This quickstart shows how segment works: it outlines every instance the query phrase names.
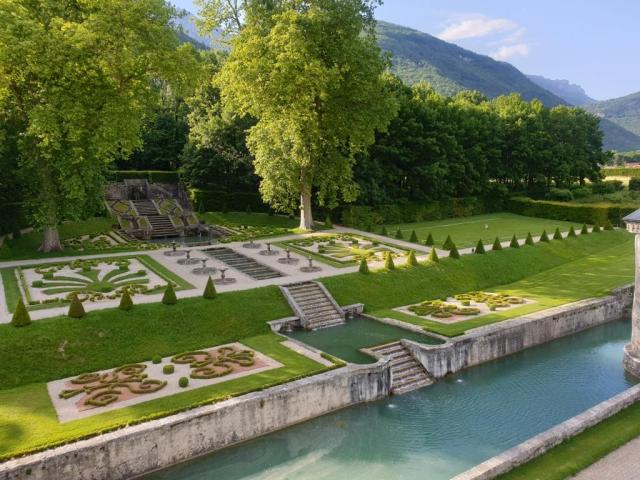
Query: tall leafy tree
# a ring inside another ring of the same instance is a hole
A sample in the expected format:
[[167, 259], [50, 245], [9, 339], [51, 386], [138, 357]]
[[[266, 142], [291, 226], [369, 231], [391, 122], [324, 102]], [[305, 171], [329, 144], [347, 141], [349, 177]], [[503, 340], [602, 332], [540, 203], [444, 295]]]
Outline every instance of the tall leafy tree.
[[340, 199], [347, 202], [355, 199], [358, 191], [352, 177], [354, 155], [365, 150], [375, 139], [375, 130], [385, 128], [395, 111], [394, 101], [385, 89], [381, 77], [387, 65], [376, 43], [373, 14], [376, 0], [257, 0], [246, 4], [244, 25], [232, 42], [231, 52], [216, 78], [226, 106], [241, 115], [248, 115], [256, 119], [256, 123], [249, 131], [247, 142], [254, 159], [255, 171], [261, 179], [260, 190], [264, 200], [280, 211], [292, 211], [300, 201], [300, 227], [307, 230], [313, 228], [312, 203], [313, 194], [320, 205], [335, 206]]
[[43, 252], [61, 249], [57, 228], [62, 220], [80, 218], [99, 209], [104, 175], [115, 155], [130, 152], [140, 145], [141, 124], [150, 106], [157, 102], [157, 82], [162, 79], [186, 84], [193, 61], [192, 47], [179, 44], [171, 23], [176, 11], [162, 0], [4, 0], [0, 4], [0, 111], [0, 121], [16, 126], [19, 169], [28, 181], [28, 206], [35, 224], [44, 230]]

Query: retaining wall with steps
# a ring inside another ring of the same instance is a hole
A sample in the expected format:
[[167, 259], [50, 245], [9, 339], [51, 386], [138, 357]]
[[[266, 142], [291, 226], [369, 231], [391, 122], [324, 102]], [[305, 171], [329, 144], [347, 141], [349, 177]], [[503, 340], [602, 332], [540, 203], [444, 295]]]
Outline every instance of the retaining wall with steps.
[[282, 273], [247, 256], [240, 253], [229, 247], [217, 247], [211, 249], [203, 250], [206, 254], [220, 261], [246, 275], [256, 280], [262, 280], [281, 277], [285, 275]]
[[391, 391], [395, 394], [401, 394], [421, 388], [430, 385], [434, 382], [420, 362], [414, 356], [412, 352], [408, 347], [404, 345], [404, 340], [394, 342], [366, 349], [364, 351], [371, 354], [377, 358], [382, 358], [390, 361], [391, 379]]

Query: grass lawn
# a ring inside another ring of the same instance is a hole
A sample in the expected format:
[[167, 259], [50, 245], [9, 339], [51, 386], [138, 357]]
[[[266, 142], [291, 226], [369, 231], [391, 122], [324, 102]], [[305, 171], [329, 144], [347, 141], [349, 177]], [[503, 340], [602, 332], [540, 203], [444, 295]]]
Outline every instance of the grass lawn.
[[[66, 247], [62, 252], [54, 252], [44, 253], [37, 251], [42, 241], [42, 232], [34, 232], [24, 235], [18, 239], [9, 241], [10, 245], [5, 244], [0, 249], [0, 261], [46, 258], [81, 255], [102, 254], [136, 250], [131, 246], [116, 246], [107, 250], [103, 249], [90, 250], [88, 249], [81, 251]], [[88, 235], [95, 235], [109, 232], [116, 221], [111, 218], [105, 217], [97, 217], [78, 222], [71, 222], [65, 223], [59, 226], [60, 241], [63, 241], [70, 238]]]
[[558, 226], [564, 233], [573, 225], [577, 232], [583, 225], [557, 220], [529, 217], [508, 213], [495, 213], [468, 217], [454, 218], [442, 220], [403, 224], [385, 225], [389, 236], [393, 237], [399, 228], [405, 240], [409, 240], [412, 230], [415, 230], [420, 242], [424, 242], [430, 232], [437, 247], [441, 247], [449, 234], [458, 248], [474, 247], [480, 238], [486, 246], [490, 246], [497, 236], [503, 241], [510, 240], [514, 234], [519, 238], [524, 239], [530, 231], [533, 236], [540, 235], [545, 228], [550, 237]]
[[[467, 255], [458, 260], [446, 258], [435, 264], [400, 269], [390, 272], [378, 272], [370, 275], [350, 274], [327, 278], [322, 281], [342, 305], [365, 302], [367, 312], [377, 316], [388, 316], [412, 322], [445, 335], [458, 335], [471, 328], [587, 297], [606, 295], [611, 289], [633, 281], [633, 237], [624, 231], [613, 231], [516, 249], [507, 249], [482, 255]], [[535, 299], [540, 303], [518, 307], [507, 312], [489, 315], [454, 325], [445, 325], [392, 311], [390, 309], [427, 300], [441, 298], [471, 291], [490, 289], [510, 292], [516, 295]]]
[[206, 212], [204, 213], [199, 213], [198, 217], [208, 223], [233, 226], [245, 225], [252, 226], [260, 226], [277, 227], [287, 229], [296, 229], [299, 225], [299, 219], [281, 215], [270, 215], [263, 213], [227, 212], [228, 213], [216, 212]]
[[577, 436], [562, 443], [541, 456], [497, 478], [501, 480], [562, 480], [575, 474], [587, 467], [614, 450], [640, 435], [640, 403], [636, 403], [598, 424], [586, 430]]
[[[244, 344], [261, 352], [282, 363], [283, 367], [268, 371], [146, 402], [82, 419], [60, 424], [48, 395], [45, 383], [35, 383], [12, 389], [0, 391], [0, 460], [50, 447], [125, 426], [172, 414], [182, 410], [218, 401], [325, 371], [329, 369], [281, 345], [283, 338], [271, 333], [240, 339]], [[211, 346], [228, 341], [218, 339], [206, 345]], [[117, 366], [117, 362], [111, 361], [111, 366]]]

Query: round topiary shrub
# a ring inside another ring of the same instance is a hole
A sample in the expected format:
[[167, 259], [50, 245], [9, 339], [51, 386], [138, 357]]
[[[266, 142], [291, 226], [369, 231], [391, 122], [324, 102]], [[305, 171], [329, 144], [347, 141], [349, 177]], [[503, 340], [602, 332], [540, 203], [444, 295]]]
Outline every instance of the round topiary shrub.
[[387, 252], [385, 258], [384, 268], [387, 270], [392, 271], [390, 270], [395, 270], [395, 266], [391, 252]]
[[369, 274], [370, 272], [367, 261], [368, 260], [364, 257], [362, 257], [360, 261], [359, 269], [359, 273], [364, 274]]
[[30, 316], [21, 297], [18, 302], [14, 313], [12, 317], [11, 324], [15, 327], [22, 327], [30, 325], [31, 321]]
[[72, 318], [81, 318], [87, 315], [86, 314], [82, 302], [81, 303], [76, 294], [73, 294], [71, 299], [70, 308], [69, 306], [68, 316]]
[[173, 364], [168, 364], [163, 366], [163, 373], [167, 375], [173, 374], [175, 372], [175, 368]]
[[188, 377], [180, 377], [178, 384], [180, 388], [185, 388], [188, 386], [189, 382], [189, 381]]
[[130, 294], [128, 289], [124, 289], [122, 293], [121, 300], [120, 299], [119, 309], [125, 311], [130, 311], [133, 307], [133, 302]]
[[209, 276], [208, 280], [203, 293], [203, 298], [208, 299], [212, 299], [216, 298], [217, 294], [212, 278]]
[[153, 364], [160, 364], [162, 361], [162, 357], [159, 355], [154, 355], [151, 360]]
[[162, 299], [162, 303], [166, 305], [174, 305], [177, 303], [177, 299], [174, 288], [172, 283], [169, 283], [166, 288]]

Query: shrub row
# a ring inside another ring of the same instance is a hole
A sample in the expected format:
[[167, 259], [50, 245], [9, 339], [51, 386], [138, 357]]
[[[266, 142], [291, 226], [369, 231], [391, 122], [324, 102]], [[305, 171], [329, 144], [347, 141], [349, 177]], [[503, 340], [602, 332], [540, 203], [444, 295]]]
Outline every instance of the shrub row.
[[640, 177], [640, 168], [607, 168], [603, 169], [603, 173], [607, 176], [635, 177]]
[[525, 197], [513, 197], [507, 203], [507, 210], [513, 213], [528, 216], [583, 223], [604, 225], [610, 222], [615, 225], [621, 225], [623, 217], [636, 210], [638, 206], [628, 205], [606, 204], [602, 203], [598, 204], [576, 204], [539, 200], [535, 200]]

